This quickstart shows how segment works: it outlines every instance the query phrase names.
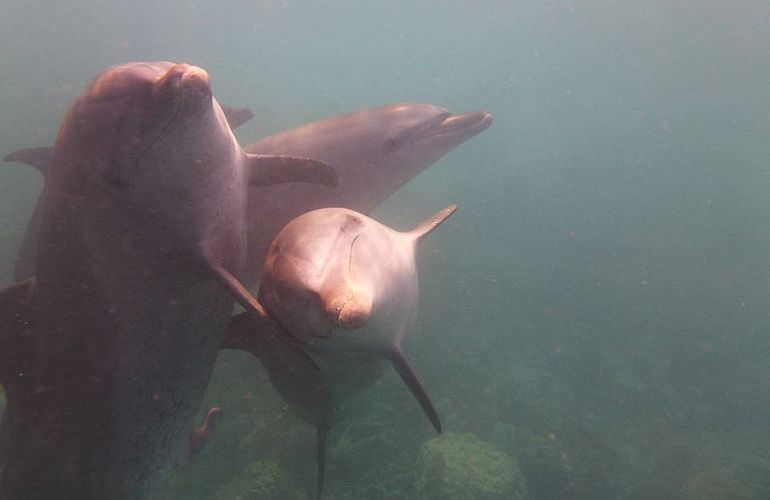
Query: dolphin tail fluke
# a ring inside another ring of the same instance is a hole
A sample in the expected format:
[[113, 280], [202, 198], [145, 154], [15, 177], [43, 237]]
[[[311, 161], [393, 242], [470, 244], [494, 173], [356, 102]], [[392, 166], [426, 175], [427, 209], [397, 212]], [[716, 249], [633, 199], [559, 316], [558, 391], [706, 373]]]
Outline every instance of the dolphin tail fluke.
[[438, 415], [433, 404], [416, 374], [409, 364], [403, 353], [400, 349], [397, 349], [390, 354], [390, 358], [395, 369], [420, 404], [426, 415], [437, 432], [442, 433], [442, 426]]
[[44, 175], [49, 171], [53, 154], [53, 147], [38, 147], [36, 148], [28, 148], [15, 151], [6, 155], [3, 159], [8, 162], [16, 162], [26, 164], [35, 167]]
[[337, 186], [339, 179], [334, 170], [327, 164], [321, 161], [308, 158], [290, 156], [253, 154], [244, 153], [247, 158], [247, 169], [250, 185], [261, 186], [272, 185], [291, 182], [299, 182], [321, 184], [331, 187]]
[[229, 125], [232, 130], [234, 130], [249, 121], [254, 117], [253, 111], [249, 108], [235, 108], [221, 104], [220, 104]]
[[411, 231], [408, 234], [412, 235], [416, 242], [421, 242], [428, 235], [440, 225], [456, 211], [458, 207], [455, 203], [443, 209], [424, 221]]
[[245, 309], [254, 313], [260, 316], [266, 316], [267, 314], [264, 308], [259, 302], [237, 278], [220, 265], [212, 264], [211, 270], [216, 278], [230, 295]]
[[328, 424], [319, 424], [317, 427], [317, 465], [316, 500], [320, 500], [322, 496], [325, 478], [326, 448], [327, 439], [330, 427]]

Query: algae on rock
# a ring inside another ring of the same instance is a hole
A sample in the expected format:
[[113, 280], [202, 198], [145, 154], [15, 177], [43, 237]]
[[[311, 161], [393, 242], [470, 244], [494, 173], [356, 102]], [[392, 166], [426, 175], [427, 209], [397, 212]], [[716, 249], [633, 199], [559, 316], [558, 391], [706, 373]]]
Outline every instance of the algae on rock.
[[420, 450], [417, 462], [417, 490], [421, 499], [464, 500], [526, 500], [528, 496], [525, 480], [515, 459], [486, 442], [469, 433], [461, 434], [447, 433], [425, 442]]

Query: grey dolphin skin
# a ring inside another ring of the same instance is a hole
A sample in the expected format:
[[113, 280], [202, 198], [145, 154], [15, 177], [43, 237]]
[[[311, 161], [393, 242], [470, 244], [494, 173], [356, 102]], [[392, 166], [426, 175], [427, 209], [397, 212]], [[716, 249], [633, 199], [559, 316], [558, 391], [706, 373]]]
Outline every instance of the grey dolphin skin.
[[[37, 250], [37, 239], [40, 228], [40, 200], [38, 200], [22, 240], [17, 257], [14, 273], [14, 281], [22, 281], [34, 277], [34, 260]], [[14, 162], [23, 163], [35, 167], [43, 176], [44, 181], [50, 168], [53, 154], [53, 147], [37, 147], [18, 150], [8, 154], [2, 159], [7, 162]], [[255, 114], [248, 108], [234, 108], [222, 105], [222, 108], [228, 123], [233, 130], [250, 120]]]
[[[260, 189], [258, 195], [248, 198], [248, 256], [244, 278], [248, 285], [255, 283], [270, 243], [281, 228], [292, 219], [307, 211], [327, 207], [341, 207], [367, 214], [410, 180], [462, 143], [487, 129], [492, 124], [492, 115], [487, 112], [452, 114], [446, 109], [435, 105], [418, 103], [401, 103], [367, 109], [310, 123], [268, 136], [244, 148], [249, 153], [295, 155], [318, 159], [334, 166], [341, 181], [335, 190], [329, 190], [310, 185], [297, 184]], [[17, 261], [16, 281], [26, 279], [34, 275], [31, 255], [34, 247], [36, 220], [33, 216]], [[12, 153], [6, 156], [6, 161], [18, 161], [45, 168], [47, 148], [33, 148]], [[245, 110], [232, 110], [228, 118], [233, 126], [243, 123], [237, 118], [248, 116], [249, 112]]]
[[[439, 212], [408, 233], [397, 232], [359, 213], [346, 209], [330, 208], [311, 211], [291, 221], [277, 236], [270, 248], [261, 279], [259, 298], [268, 313], [269, 318], [248, 312], [234, 317], [223, 346], [228, 349], [240, 349], [251, 353], [261, 361], [278, 392], [299, 415], [317, 428], [317, 497], [321, 497], [324, 481], [326, 436], [331, 425], [340, 418], [339, 405], [374, 384], [389, 360], [422, 407], [435, 429], [442, 432], [439, 417], [423, 386], [405, 358], [401, 346], [404, 336], [415, 326], [418, 304], [418, 280], [415, 254], [419, 243], [457, 209], [452, 205]], [[283, 335], [290, 335], [303, 343], [302, 353], [295, 346], [280, 340]]]
[[70, 109], [59, 131], [41, 201], [35, 278], [0, 292], [0, 317], [0, 343], [0, 379], [6, 391], [10, 426], [6, 463], [0, 479], [0, 497], [5, 500], [40, 499], [147, 499], [175, 464], [191, 453], [188, 437], [236, 301], [257, 315], [262, 309], [241, 283], [245, 253], [245, 206], [248, 186], [301, 181], [336, 185], [337, 177], [327, 164], [303, 158], [247, 154], [238, 146], [223, 112], [213, 96], [207, 72], [192, 65], [158, 62], [117, 65], [99, 75]]

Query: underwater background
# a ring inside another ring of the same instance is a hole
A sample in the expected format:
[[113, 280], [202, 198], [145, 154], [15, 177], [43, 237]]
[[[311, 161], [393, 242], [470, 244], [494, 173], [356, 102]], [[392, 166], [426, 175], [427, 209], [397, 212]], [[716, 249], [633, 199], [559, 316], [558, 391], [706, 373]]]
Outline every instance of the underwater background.
[[[251, 106], [257, 116], [237, 133], [244, 145], [273, 132], [363, 107], [406, 101], [439, 104], [455, 112], [482, 110], [494, 113], [495, 125], [438, 162], [376, 210], [375, 219], [405, 230], [444, 206], [457, 202], [461, 209], [421, 248], [421, 303], [418, 329], [407, 336], [406, 351], [440, 411], [446, 433], [439, 439], [408, 391], [391, 371], [357, 403], [352, 418], [331, 430], [325, 499], [770, 499], [770, 80], [770, 3], [763, 0], [407, 1], [183, 1], [145, 2], [0, 0], [0, 153], [53, 143], [61, 117], [89, 81], [109, 64], [158, 59], [196, 64], [209, 70], [217, 99], [232, 106]], [[294, 415], [272, 389], [261, 366], [247, 354], [222, 353], [205, 402], [222, 406], [225, 415], [207, 447], [171, 479], [163, 499], [302, 499], [315, 482], [315, 431]], [[10, 284], [16, 251], [42, 182], [33, 168], [8, 163], [0, 169], [0, 280]]]

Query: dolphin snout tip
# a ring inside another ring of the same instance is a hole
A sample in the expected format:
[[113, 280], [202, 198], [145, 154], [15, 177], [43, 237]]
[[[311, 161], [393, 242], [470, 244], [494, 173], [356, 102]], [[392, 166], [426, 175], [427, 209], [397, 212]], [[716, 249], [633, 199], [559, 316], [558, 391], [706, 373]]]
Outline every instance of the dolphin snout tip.
[[155, 95], [165, 95], [168, 93], [176, 94], [181, 93], [192, 96], [211, 97], [212, 93], [209, 74], [202, 68], [184, 63], [174, 65], [165, 72], [156, 82], [154, 88]]
[[332, 301], [331, 307], [327, 308], [327, 314], [331, 321], [338, 327], [348, 330], [355, 330], [364, 326], [367, 322], [371, 314], [371, 304], [367, 301], [357, 300], [351, 298], [346, 300]]

